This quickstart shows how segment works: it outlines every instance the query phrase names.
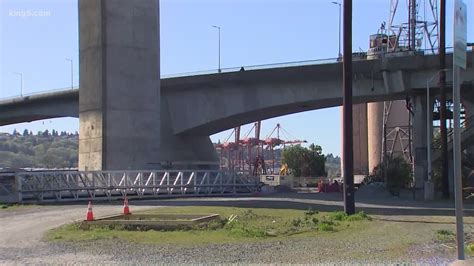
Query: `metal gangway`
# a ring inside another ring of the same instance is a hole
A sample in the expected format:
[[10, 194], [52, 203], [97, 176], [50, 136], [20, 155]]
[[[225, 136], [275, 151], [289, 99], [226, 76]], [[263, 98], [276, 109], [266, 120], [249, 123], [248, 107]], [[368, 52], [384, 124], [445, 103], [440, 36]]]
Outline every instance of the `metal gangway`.
[[14, 198], [16, 202], [23, 203], [60, 202], [94, 200], [109, 200], [121, 199], [126, 196], [129, 198], [146, 199], [180, 197], [220, 196], [255, 193], [258, 189], [258, 182], [250, 176], [231, 172], [215, 171], [190, 171], [158, 170], [154, 171], [59, 171], [37, 172], [21, 172], [6, 174], [0, 174], [0, 179], [9, 181], [10, 186], [3, 186], [0, 197], [0, 203], [3, 198]]

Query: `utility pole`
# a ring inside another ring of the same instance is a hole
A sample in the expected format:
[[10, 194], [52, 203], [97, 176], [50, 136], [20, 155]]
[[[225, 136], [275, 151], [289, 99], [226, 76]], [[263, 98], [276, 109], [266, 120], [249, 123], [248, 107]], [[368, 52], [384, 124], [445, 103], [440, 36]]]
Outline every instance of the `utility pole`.
[[[450, 194], [449, 188], [448, 157], [447, 137], [446, 118], [446, 71], [441, 71], [439, 77], [440, 99], [440, 107], [439, 111], [440, 117], [440, 132], [441, 146], [442, 190], [442, 194], [443, 198], [449, 198]], [[440, 70], [445, 69], [446, 67], [446, 4], [446, 0], [440, 0], [440, 5], [439, 28], [440, 32], [439, 41], [439, 64]]]
[[343, 5], [343, 17], [344, 21], [343, 36], [343, 118], [343, 160], [344, 164], [343, 171], [343, 178], [344, 185], [343, 189], [344, 193], [344, 209], [347, 214], [355, 214], [354, 189], [353, 162], [353, 119], [352, 115], [353, 111], [352, 94], [352, 0], [344, 0]]

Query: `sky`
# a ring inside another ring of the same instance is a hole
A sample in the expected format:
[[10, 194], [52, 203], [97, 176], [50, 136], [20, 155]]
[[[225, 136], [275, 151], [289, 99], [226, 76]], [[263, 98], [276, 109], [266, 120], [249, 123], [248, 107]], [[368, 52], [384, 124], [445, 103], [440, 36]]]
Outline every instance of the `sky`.
[[[339, 9], [331, 0], [160, 0], [161, 57], [161, 75], [216, 69], [218, 64], [218, 32], [212, 25], [221, 26], [221, 62], [222, 68], [338, 57], [338, 29]], [[78, 55], [78, 19], [77, 0], [0, 0], [0, 100], [20, 95], [21, 85], [20, 72], [23, 78], [23, 94], [71, 87], [71, 64], [66, 59], [73, 59], [73, 86], [79, 86]], [[328, 108], [269, 119], [262, 122], [262, 136], [267, 136], [278, 122], [295, 138], [321, 145], [324, 153], [340, 154], [340, 108]], [[391, 0], [353, 0], [353, 51], [367, 50], [369, 35], [376, 33], [382, 22], [388, 20]], [[11, 132], [15, 129], [21, 132], [25, 129], [36, 131], [50, 129], [73, 132], [78, 130], [78, 118], [60, 118], [0, 127], [0, 132]], [[447, 45], [451, 46], [452, 10], [454, 0], [447, 0]], [[402, 21], [406, 12], [406, 1], [400, 0], [398, 22]], [[227, 131], [211, 136], [213, 141], [225, 140], [231, 131]], [[473, 23], [468, 23], [468, 41], [472, 41], [474, 34]], [[468, 18], [473, 17], [473, 1], [468, 1]], [[242, 128], [243, 135], [250, 129], [251, 125], [247, 125]], [[422, 16], [425, 0], [419, 0]]]

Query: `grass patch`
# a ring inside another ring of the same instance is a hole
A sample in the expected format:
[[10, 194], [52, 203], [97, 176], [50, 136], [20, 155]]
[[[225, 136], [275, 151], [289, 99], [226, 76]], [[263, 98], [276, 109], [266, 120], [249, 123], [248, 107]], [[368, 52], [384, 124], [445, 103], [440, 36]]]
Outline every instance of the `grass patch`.
[[455, 241], [455, 234], [453, 231], [444, 229], [442, 229], [436, 231], [436, 239], [438, 242], [445, 243], [451, 242]]
[[36, 205], [32, 205], [16, 204], [0, 204], [0, 211], [12, 211], [17, 210], [23, 208], [27, 208]]
[[466, 248], [467, 250], [468, 251], [472, 253], [474, 253], [474, 243], [470, 243], [472, 244], [468, 244]]
[[79, 223], [68, 224], [50, 231], [45, 236], [46, 240], [53, 241], [82, 241], [118, 239], [141, 243], [174, 244], [190, 245], [211, 243], [216, 244], [260, 241], [268, 239], [304, 236], [310, 236], [347, 230], [357, 230], [357, 226], [348, 226], [359, 221], [370, 219], [364, 214], [356, 217], [365, 217], [355, 219], [338, 214], [332, 213], [321, 213], [311, 209], [306, 211], [286, 209], [242, 208], [220, 207], [166, 207], [140, 212], [150, 214], [160, 214], [164, 213], [175, 214], [186, 214], [217, 213], [222, 217], [221, 221], [216, 221], [189, 229], [166, 231], [147, 230], [143, 231], [130, 231], [125, 226], [89, 226], [85, 228]]
[[371, 220], [371, 218], [366, 214], [362, 211], [360, 211], [356, 213], [351, 215], [347, 215], [345, 212], [339, 211], [337, 212], [330, 213], [329, 217], [331, 220], [340, 221], [356, 221]]

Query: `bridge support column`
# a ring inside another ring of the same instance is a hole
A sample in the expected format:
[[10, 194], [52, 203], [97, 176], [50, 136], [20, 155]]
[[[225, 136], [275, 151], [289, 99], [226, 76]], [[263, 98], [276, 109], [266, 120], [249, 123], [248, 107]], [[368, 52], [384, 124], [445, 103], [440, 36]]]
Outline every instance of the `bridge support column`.
[[162, 164], [163, 168], [176, 169], [185, 170], [183, 169], [202, 170], [219, 170], [219, 160], [215, 149], [209, 137], [210, 136], [184, 135], [175, 135], [172, 128], [172, 121], [169, 113], [168, 104], [163, 97], [161, 104], [162, 123], [161, 126], [161, 146], [160, 148]]
[[425, 95], [416, 95], [412, 98], [413, 114], [413, 139], [414, 161], [414, 174], [416, 194], [416, 198], [422, 198], [424, 194], [424, 186], [427, 179], [428, 172], [427, 151], [427, 124], [426, 120], [427, 104]]
[[79, 140], [79, 170], [155, 169], [159, 167], [160, 131], [160, 73], [159, 18], [159, 0], [129, 0], [125, 1], [109, 0], [79, 0], [80, 79], [79, 112], [80, 125]]

